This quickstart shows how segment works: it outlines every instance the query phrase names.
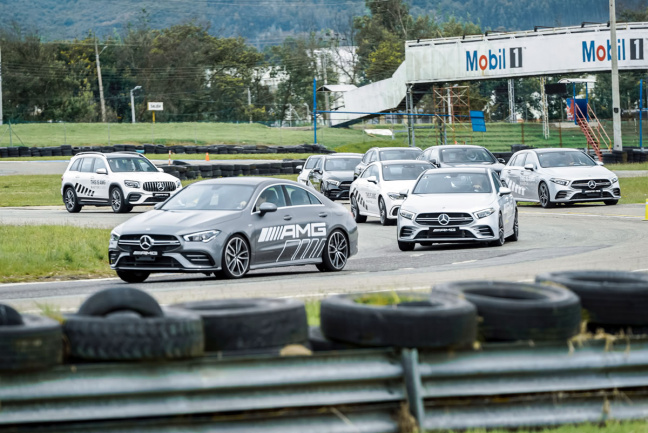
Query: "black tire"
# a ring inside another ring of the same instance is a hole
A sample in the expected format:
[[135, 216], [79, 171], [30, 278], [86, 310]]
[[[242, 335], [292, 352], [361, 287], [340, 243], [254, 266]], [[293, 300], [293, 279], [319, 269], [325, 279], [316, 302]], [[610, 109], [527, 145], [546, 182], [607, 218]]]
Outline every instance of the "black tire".
[[554, 207], [554, 203], [551, 201], [550, 192], [548, 186], [543, 181], [539, 186], [538, 192], [539, 198], [540, 203], [543, 208], [550, 208]]
[[114, 213], [127, 213], [131, 211], [132, 207], [127, 203], [122, 190], [118, 187], [114, 187], [110, 189], [110, 194], [109, 194], [111, 206]]
[[414, 250], [416, 244], [413, 242], [407, 242], [397, 241], [399, 249], [405, 252]]
[[256, 299], [236, 299], [203, 301], [175, 304], [170, 308], [189, 310], [201, 317], [203, 322], [206, 351], [233, 351], [281, 347], [292, 344], [305, 344], [308, 338], [308, 327], [305, 307], [302, 301], [287, 299], [274, 299], [258, 298]]
[[[61, 326], [57, 321], [46, 317], [25, 314], [20, 317], [21, 324], [0, 325], [0, 371], [23, 371], [45, 369], [62, 363], [63, 356], [63, 334]], [[15, 321], [15, 316], [11, 321]]]
[[476, 306], [480, 319], [479, 329], [480, 335], [485, 341], [513, 341], [524, 340], [545, 341], [566, 340], [577, 334], [580, 330], [581, 312], [579, 298], [569, 290], [538, 284], [488, 281], [467, 281], [442, 284], [434, 288], [436, 289], [461, 291], [469, 302]]
[[394, 220], [390, 220], [387, 216], [387, 212], [386, 207], [384, 203], [384, 201], [381, 196], [379, 199], [379, 206], [380, 224], [384, 226], [393, 225], [395, 221]]
[[628, 326], [648, 326], [648, 274], [632, 272], [608, 271], [593, 271], [566, 271], [543, 274], [536, 276], [536, 282], [558, 284], [566, 287], [577, 294], [581, 300], [582, 307], [587, 313], [589, 321], [596, 324]]
[[340, 342], [329, 339], [323, 334], [319, 326], [313, 326], [309, 328], [308, 335], [309, 348], [315, 352], [332, 351], [351, 350], [364, 348], [361, 346], [349, 343]]
[[23, 321], [21, 315], [14, 309], [8, 305], [0, 304], [0, 326], [9, 326], [22, 325]]
[[616, 200], [604, 200], [605, 205], [611, 206], [613, 205], [617, 205], [619, 200], [615, 199]]
[[348, 260], [350, 252], [349, 243], [345, 234], [340, 230], [334, 230], [328, 237], [322, 253], [322, 264], [317, 268], [321, 271], [326, 272], [337, 272], [343, 270]]
[[67, 187], [64, 191], [63, 199], [66, 209], [70, 213], [78, 213], [82, 208], [78, 201], [78, 198], [75, 191], [72, 187]]
[[498, 220], [498, 239], [496, 240], [491, 242], [490, 245], [493, 246], [500, 247], [504, 245], [506, 240], [505, 235], [505, 229], [504, 227], [502, 215], [500, 213]]
[[400, 297], [408, 300], [397, 305], [385, 306], [369, 305], [355, 302], [360, 295], [354, 294], [329, 297], [323, 300], [320, 308], [321, 330], [326, 337], [333, 340], [365, 346], [425, 347], [429, 348], [450, 347], [463, 347], [474, 343], [477, 327], [477, 316], [475, 307], [460, 297], [458, 293], [444, 292], [438, 291], [431, 299], [429, 293], [397, 293]]
[[119, 311], [131, 311], [136, 312], [144, 317], [163, 317], [164, 314], [158, 302], [150, 295], [142, 290], [126, 287], [116, 287], [102, 290], [92, 295], [83, 302], [76, 315], [100, 317]]
[[362, 223], [366, 222], [367, 218], [366, 216], [360, 214], [356, 199], [353, 195], [350, 200], [351, 202], [351, 212], [353, 216], [356, 223]]
[[519, 230], [518, 215], [518, 211], [516, 208], [515, 213], [513, 229], [513, 234], [506, 238], [507, 241], [515, 242], [518, 241], [519, 237]]
[[154, 360], [189, 358], [204, 355], [204, 340], [202, 322], [199, 316], [188, 311], [166, 310], [164, 317], [148, 317], [142, 318], [116, 315], [112, 317], [91, 317], [75, 315], [69, 315], [64, 325], [64, 331], [69, 343], [70, 356], [77, 359], [97, 361]]
[[220, 274], [226, 278], [233, 279], [242, 278], [249, 270], [251, 257], [250, 248], [245, 238], [240, 235], [233, 235], [227, 242], [223, 250], [221, 263], [222, 269]]
[[150, 272], [142, 271], [117, 270], [116, 270], [117, 275], [124, 281], [130, 283], [140, 283], [146, 280], [150, 276]]

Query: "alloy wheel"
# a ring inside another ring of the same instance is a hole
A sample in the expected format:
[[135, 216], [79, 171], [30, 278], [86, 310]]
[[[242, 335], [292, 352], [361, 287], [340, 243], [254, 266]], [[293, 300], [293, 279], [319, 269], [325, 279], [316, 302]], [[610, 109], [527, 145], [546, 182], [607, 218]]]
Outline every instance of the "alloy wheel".
[[345, 237], [341, 232], [338, 231], [333, 233], [329, 239], [328, 246], [328, 254], [331, 265], [336, 269], [342, 269], [346, 264], [348, 257], [348, 245], [347, 241]]
[[246, 242], [241, 237], [234, 237], [228, 242], [225, 253], [225, 260], [227, 268], [230, 274], [235, 277], [241, 277], [247, 272], [249, 265], [249, 249]]

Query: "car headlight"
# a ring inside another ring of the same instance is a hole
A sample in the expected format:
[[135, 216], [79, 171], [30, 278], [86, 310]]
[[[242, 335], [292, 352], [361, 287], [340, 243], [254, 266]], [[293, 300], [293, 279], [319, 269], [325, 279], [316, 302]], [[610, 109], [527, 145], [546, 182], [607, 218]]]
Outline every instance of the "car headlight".
[[401, 200], [405, 198], [406, 196], [401, 195], [400, 193], [390, 192], [386, 195], [388, 195], [390, 199], [395, 200]]
[[119, 234], [115, 232], [111, 232], [110, 237], [110, 241], [115, 241], [115, 242], [119, 240], [120, 239], [120, 235]]
[[400, 215], [404, 218], [411, 220], [413, 219], [414, 215], [414, 213], [404, 210], [401, 209], [400, 211]]
[[479, 219], [484, 218], [491, 215], [495, 212], [495, 209], [493, 208], [489, 208], [487, 209], [481, 210], [474, 213], [475, 216]]
[[336, 180], [329, 180], [331, 179], [327, 180], [327, 183], [334, 186], [338, 186], [340, 185], [340, 181]]
[[125, 180], [124, 183], [127, 186], [131, 188], [138, 188], [140, 187], [140, 183], [137, 181], [129, 180]]
[[206, 231], [203, 231], [185, 235], [183, 235], [183, 239], [188, 242], [203, 242], [205, 243], [210, 241], [216, 237], [220, 232], [219, 230], [210, 230]]
[[564, 186], [565, 186], [569, 185], [570, 181], [564, 179], [556, 178], [551, 178], [550, 181], [557, 184]]
[[618, 180], [618, 178], [616, 177], [612, 177], [614, 178], [610, 179], [610, 182], [613, 184], [617, 182]]
[[182, 184], [180, 180], [177, 180], [176, 183], [176, 188], [181, 188], [182, 186]]

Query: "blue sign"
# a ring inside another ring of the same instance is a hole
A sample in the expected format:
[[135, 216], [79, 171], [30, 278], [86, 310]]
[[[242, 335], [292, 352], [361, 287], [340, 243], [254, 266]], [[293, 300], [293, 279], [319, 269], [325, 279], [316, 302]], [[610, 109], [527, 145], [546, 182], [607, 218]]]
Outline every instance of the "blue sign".
[[484, 115], [484, 111], [470, 111], [470, 115], [472, 126], [472, 130], [475, 132], [486, 132], [486, 128]]

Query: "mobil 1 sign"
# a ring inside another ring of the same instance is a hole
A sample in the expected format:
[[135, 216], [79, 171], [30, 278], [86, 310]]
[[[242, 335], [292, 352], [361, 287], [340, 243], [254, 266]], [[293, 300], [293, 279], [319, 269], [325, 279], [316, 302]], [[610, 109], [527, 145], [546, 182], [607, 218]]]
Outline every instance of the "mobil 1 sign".
[[148, 102], [148, 111], [163, 111], [163, 102]]
[[[565, 28], [546, 31], [510, 33], [485, 36], [408, 41], [406, 45], [406, 66], [407, 82], [435, 82], [486, 79], [603, 71], [611, 69], [611, 45], [609, 27], [598, 26], [594, 28], [582, 27]], [[625, 25], [617, 30], [618, 65], [621, 70], [648, 69], [648, 29]]]

